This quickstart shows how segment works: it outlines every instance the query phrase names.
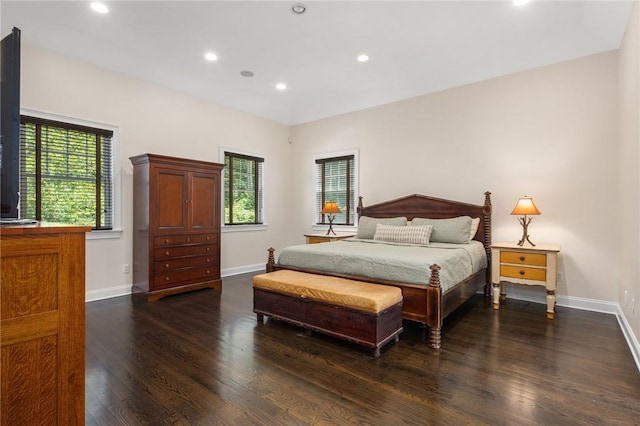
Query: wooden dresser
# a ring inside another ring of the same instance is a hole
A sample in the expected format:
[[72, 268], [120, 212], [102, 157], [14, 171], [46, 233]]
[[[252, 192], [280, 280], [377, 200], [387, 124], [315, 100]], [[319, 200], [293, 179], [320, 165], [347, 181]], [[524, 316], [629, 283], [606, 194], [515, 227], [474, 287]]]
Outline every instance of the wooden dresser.
[[221, 288], [220, 269], [221, 176], [223, 164], [148, 154], [143, 154], [129, 158], [134, 167], [133, 291], [151, 301], [173, 294], [210, 287]]
[[91, 227], [37, 224], [38, 225], [0, 227], [0, 249], [1, 271], [0, 292], [1, 366], [0, 425], [32, 424], [84, 425], [85, 403], [85, 235]]

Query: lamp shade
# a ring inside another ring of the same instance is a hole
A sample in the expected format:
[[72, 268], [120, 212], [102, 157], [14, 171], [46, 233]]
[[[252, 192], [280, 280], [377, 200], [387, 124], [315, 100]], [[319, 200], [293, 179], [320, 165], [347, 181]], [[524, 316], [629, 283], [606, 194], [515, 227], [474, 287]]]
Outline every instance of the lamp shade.
[[520, 198], [517, 203], [515, 207], [511, 213], [511, 215], [539, 215], [541, 214], [535, 205], [531, 197], [523, 196], [525, 197]]
[[341, 213], [341, 211], [335, 201], [330, 201], [326, 202], [321, 212], [323, 214], [330, 214]]

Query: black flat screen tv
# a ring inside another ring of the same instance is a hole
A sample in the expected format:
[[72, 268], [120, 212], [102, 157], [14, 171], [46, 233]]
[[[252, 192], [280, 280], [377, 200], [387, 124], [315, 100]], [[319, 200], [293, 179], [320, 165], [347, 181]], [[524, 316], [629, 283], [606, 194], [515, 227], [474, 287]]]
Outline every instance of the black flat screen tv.
[[0, 112], [1, 118], [0, 141], [0, 219], [17, 219], [19, 212], [18, 206], [19, 200], [19, 154], [20, 132], [20, 43], [21, 33], [18, 28], [13, 28], [11, 33], [2, 39], [0, 60], [1, 74], [1, 107]]
[[18, 219], [18, 211], [20, 180], [20, 75], [20, 32], [19, 28], [14, 28], [9, 35], [2, 39], [2, 50], [0, 56], [0, 62], [2, 70], [2, 85], [0, 89], [2, 101], [0, 112], [1, 117], [0, 140], [0, 219]]

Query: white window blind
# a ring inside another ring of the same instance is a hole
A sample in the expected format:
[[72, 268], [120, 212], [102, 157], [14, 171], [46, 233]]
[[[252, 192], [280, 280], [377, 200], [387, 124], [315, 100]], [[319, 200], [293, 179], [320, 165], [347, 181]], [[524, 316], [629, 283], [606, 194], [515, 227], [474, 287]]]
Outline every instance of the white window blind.
[[263, 224], [263, 171], [264, 159], [259, 157], [225, 151], [224, 155], [225, 159], [224, 180], [225, 190], [225, 225]]
[[50, 222], [84, 225], [88, 225], [97, 230], [112, 230], [113, 221], [112, 131], [33, 117], [21, 116], [20, 150], [20, 205], [21, 217]]
[[355, 185], [355, 155], [347, 155], [336, 157], [316, 159], [316, 210], [318, 213], [318, 219], [317, 224], [328, 224], [328, 218], [320, 212], [325, 203], [329, 201], [335, 201], [340, 209], [342, 213], [335, 214], [334, 225], [354, 225], [356, 216], [355, 195], [356, 190]]

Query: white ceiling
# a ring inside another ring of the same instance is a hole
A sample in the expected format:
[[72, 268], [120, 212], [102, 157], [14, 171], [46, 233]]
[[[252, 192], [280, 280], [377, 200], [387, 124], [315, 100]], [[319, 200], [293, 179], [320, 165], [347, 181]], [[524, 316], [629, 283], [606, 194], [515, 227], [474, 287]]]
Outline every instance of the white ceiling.
[[[519, 71], [618, 48], [630, 15], [632, 1], [535, 1], [517, 8], [509, 1], [304, 1], [308, 11], [303, 15], [294, 15], [289, 8], [295, 1], [105, 1], [111, 12], [100, 16], [91, 10], [87, 1], [2, 1], [0, 5], [2, 37], [15, 26], [22, 30], [22, 43], [38, 46], [282, 123], [292, 125], [416, 96]], [[217, 52], [218, 62], [206, 62], [202, 56], [209, 50]], [[367, 52], [371, 59], [366, 63], [356, 62], [356, 55]], [[276, 91], [276, 82], [286, 82], [287, 91]], [[254, 78], [240, 76], [242, 69], [254, 72]]]

